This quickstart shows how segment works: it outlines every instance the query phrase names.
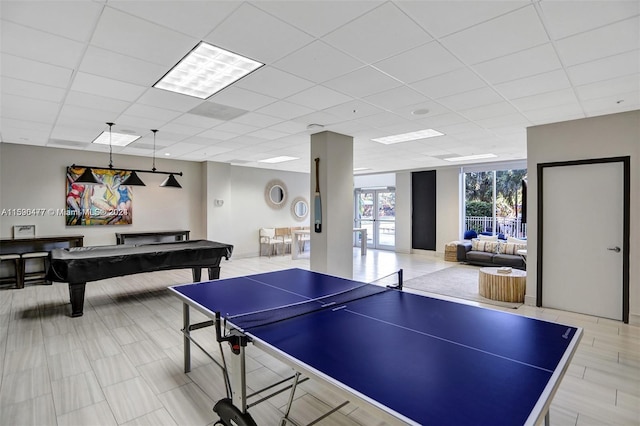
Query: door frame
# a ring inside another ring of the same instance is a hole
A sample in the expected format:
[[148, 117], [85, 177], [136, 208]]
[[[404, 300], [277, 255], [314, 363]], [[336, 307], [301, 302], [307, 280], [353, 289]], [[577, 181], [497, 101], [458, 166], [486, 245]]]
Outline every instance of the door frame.
[[543, 210], [543, 176], [544, 170], [548, 167], [556, 167], [582, 165], [588, 165], [608, 163], [622, 163], [623, 167], [623, 248], [622, 295], [623, 299], [622, 304], [622, 320], [625, 324], [629, 322], [629, 271], [630, 223], [630, 156], [623, 156], [619, 157], [602, 158], [544, 163], [537, 163], [537, 196], [538, 200], [537, 211], [538, 220], [537, 233], [537, 274], [536, 307], [542, 307], [543, 250], [544, 223]]
[[[380, 244], [379, 233], [380, 222], [392, 222], [390, 221], [380, 220], [378, 214], [378, 194], [381, 192], [396, 192], [395, 186], [386, 186], [388, 187], [358, 188], [354, 189], [354, 226], [358, 227], [362, 227], [362, 222], [372, 222], [372, 231], [367, 235], [371, 237], [372, 244], [366, 243], [368, 248], [386, 250], [395, 250], [395, 243], [393, 246]], [[373, 193], [373, 198], [372, 212], [373, 214], [372, 219], [367, 219], [357, 218], [359, 193]], [[354, 234], [354, 246], [357, 245], [356, 236], [358, 234]], [[394, 242], [395, 240], [395, 229], [394, 231]]]

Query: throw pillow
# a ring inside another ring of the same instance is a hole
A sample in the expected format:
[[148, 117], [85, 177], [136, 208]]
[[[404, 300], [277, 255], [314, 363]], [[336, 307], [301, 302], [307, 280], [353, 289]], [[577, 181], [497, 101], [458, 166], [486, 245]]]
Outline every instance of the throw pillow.
[[510, 237], [507, 237], [507, 243], [520, 244], [527, 244], [527, 240], [519, 239], [512, 237], [508, 236]]
[[498, 241], [498, 236], [496, 235], [486, 236], [488, 235], [484, 235], [480, 234], [482, 235], [478, 235], [478, 237], [480, 240], [493, 241]]
[[518, 255], [517, 251], [523, 249], [527, 249], [527, 245], [525, 244], [521, 244], [508, 243], [504, 244], [500, 244], [500, 254]]
[[472, 251], [479, 251], [493, 253], [497, 253], [501, 244], [496, 241], [489, 241], [477, 239], [472, 239]]

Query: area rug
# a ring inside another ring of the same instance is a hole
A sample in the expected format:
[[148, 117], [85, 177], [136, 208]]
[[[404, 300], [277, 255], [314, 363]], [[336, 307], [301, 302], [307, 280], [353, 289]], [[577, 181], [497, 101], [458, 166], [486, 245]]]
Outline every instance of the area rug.
[[488, 299], [479, 295], [478, 288], [478, 281], [479, 267], [463, 265], [453, 266], [428, 274], [407, 280], [403, 283], [404, 287], [427, 292], [488, 304], [515, 309], [522, 305], [522, 303], [514, 303], [504, 302]]

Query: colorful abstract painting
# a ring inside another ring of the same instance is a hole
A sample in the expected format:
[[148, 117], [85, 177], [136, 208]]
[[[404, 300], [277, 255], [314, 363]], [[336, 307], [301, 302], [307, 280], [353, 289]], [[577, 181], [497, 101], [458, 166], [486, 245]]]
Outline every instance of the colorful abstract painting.
[[66, 206], [65, 217], [67, 226], [114, 225], [125, 225], [132, 224], [132, 191], [130, 186], [120, 184], [129, 176], [130, 172], [112, 169], [92, 169], [94, 176], [103, 184], [93, 185], [75, 183], [76, 179], [84, 172], [85, 168], [75, 167], [67, 167], [66, 196]]

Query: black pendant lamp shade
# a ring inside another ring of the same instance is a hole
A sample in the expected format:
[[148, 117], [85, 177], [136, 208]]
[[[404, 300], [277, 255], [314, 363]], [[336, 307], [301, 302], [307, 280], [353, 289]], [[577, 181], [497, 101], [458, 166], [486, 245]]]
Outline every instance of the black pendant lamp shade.
[[161, 184], [160, 186], [163, 187], [182, 188], [178, 181], [176, 179], [173, 174], [170, 174]]
[[144, 182], [140, 179], [135, 171], [131, 171], [129, 175], [121, 184], [121, 185], [134, 186], [146, 186]]
[[90, 168], [85, 168], [84, 172], [73, 182], [77, 183], [81, 183], [87, 185], [100, 185], [103, 183], [98, 180], [97, 180], [95, 176]]
[[183, 188], [176, 179], [175, 174], [182, 176], [182, 172], [174, 172], [158, 171], [155, 166], [156, 137], [157, 129], [152, 129], [153, 135], [153, 166], [151, 170], [114, 169], [112, 158], [112, 127], [115, 123], [108, 122], [106, 123], [109, 127], [109, 164], [108, 169], [100, 167], [88, 166], [82, 166], [73, 164], [71, 167], [76, 168], [84, 168], [83, 173], [73, 182], [86, 185], [101, 185], [104, 183], [99, 181], [93, 173], [92, 169], [113, 171], [118, 172], [129, 172], [129, 174], [121, 183], [121, 185], [128, 186], [146, 186], [144, 182], [139, 178], [137, 172], [146, 173], [155, 173], [168, 174], [169, 176], [162, 182], [161, 187], [178, 188]]

